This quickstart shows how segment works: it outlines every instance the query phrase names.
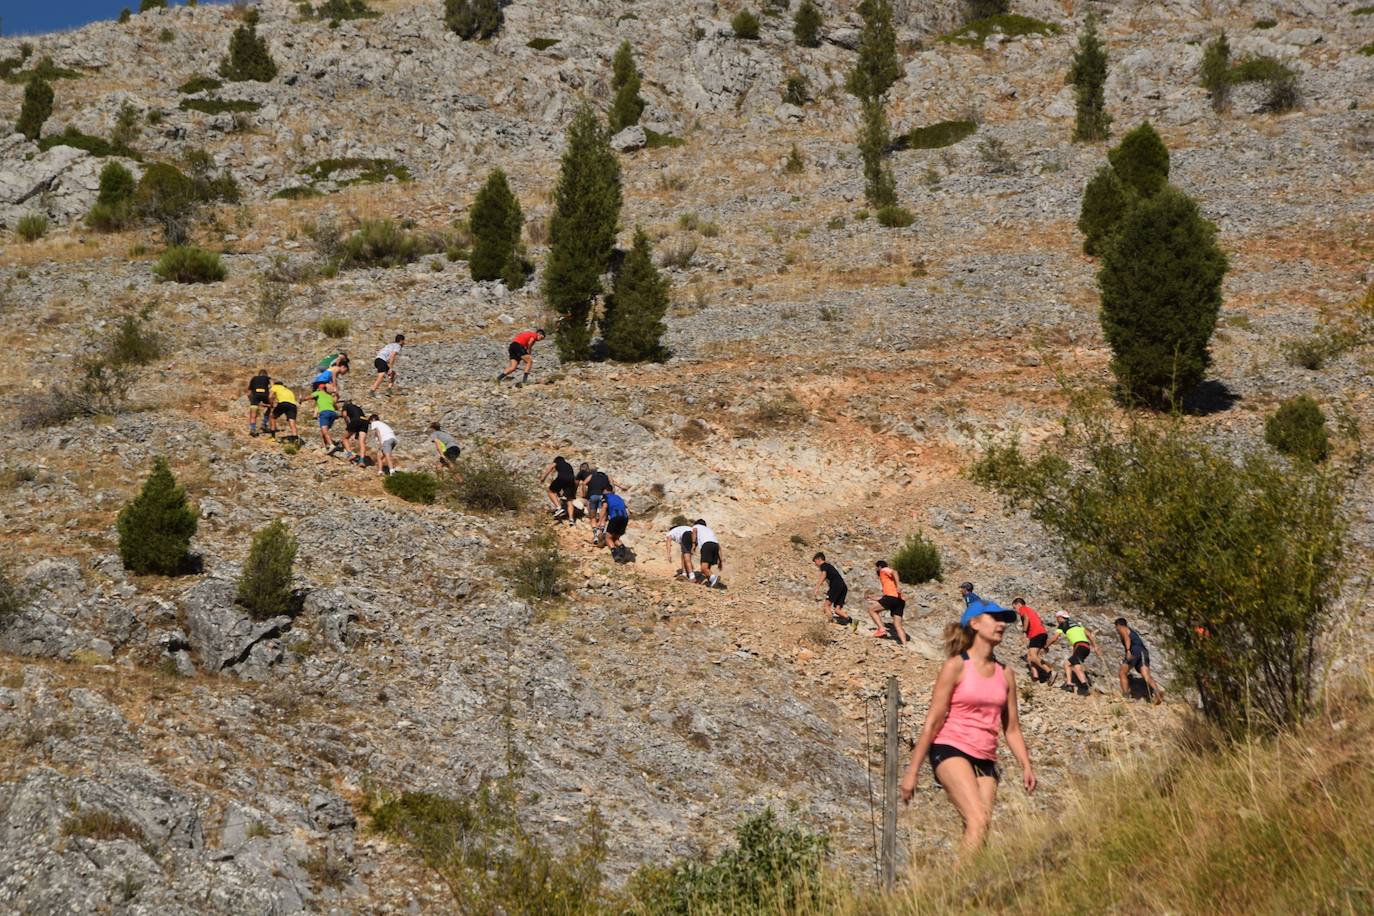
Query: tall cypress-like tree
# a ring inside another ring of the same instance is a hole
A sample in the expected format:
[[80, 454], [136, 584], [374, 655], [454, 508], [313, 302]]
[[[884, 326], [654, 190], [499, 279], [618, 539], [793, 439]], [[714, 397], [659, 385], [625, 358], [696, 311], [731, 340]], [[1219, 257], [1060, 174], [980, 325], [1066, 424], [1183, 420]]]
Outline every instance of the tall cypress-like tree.
[[1210, 358], [1208, 347], [1222, 301], [1221, 286], [1228, 260], [1215, 241], [1216, 227], [1200, 214], [1197, 204], [1183, 192], [1167, 186], [1153, 196], [1131, 205], [1106, 243], [1098, 279], [1101, 298], [1100, 322], [1113, 355], [1110, 363], [1123, 401], [1161, 408], [1176, 406], [1204, 377]]
[[545, 301], [559, 316], [554, 335], [561, 359], [567, 361], [588, 359], [590, 352], [590, 318], [595, 299], [602, 292], [601, 276], [609, 266], [622, 200], [620, 167], [609, 143], [609, 133], [590, 106], [584, 105], [575, 115], [569, 129], [558, 182], [554, 192], [555, 205], [549, 226], [550, 248], [544, 275], [543, 289]]
[[523, 270], [519, 269], [517, 250], [523, 219], [523, 213], [502, 169], [496, 167], [490, 174], [474, 200], [469, 218], [473, 244], [469, 263], [472, 279], [480, 281], [521, 278], [517, 285], [523, 285]]
[[614, 98], [609, 114], [609, 128], [612, 133], [617, 133], [625, 128], [638, 123], [646, 104], [639, 94], [642, 83], [633, 55], [631, 44], [624, 40], [618, 48], [613, 60], [613, 75], [612, 84], [614, 92]]
[[884, 159], [884, 153], [889, 141], [889, 133], [884, 107], [881, 101], [876, 99], [863, 101], [863, 120], [859, 140], [859, 145], [865, 180], [865, 198], [868, 204], [876, 208], [895, 206], [897, 201], [894, 176]]
[[237, 589], [236, 602], [248, 610], [253, 619], [264, 620], [293, 613], [295, 602], [292, 586], [293, 569], [298, 547], [297, 541], [283, 522], [278, 519], [254, 533], [249, 554], [243, 568]]
[[1067, 81], [1075, 87], [1076, 117], [1073, 138], [1075, 142], [1104, 140], [1108, 137], [1111, 118], [1106, 112], [1104, 88], [1107, 75], [1107, 53], [1097, 33], [1097, 21], [1095, 15], [1089, 14], [1069, 71]]
[[117, 519], [119, 550], [125, 568], [137, 574], [175, 574], [182, 571], [187, 564], [190, 541], [199, 526], [196, 513], [188, 504], [184, 489], [177, 484], [164, 457], [158, 457], [139, 495], [122, 508]]
[[804, 47], [812, 48], [819, 47], [821, 40], [821, 30], [823, 23], [822, 12], [813, 0], [802, 0], [794, 16], [793, 27], [794, 37], [798, 44]]
[[902, 72], [897, 58], [891, 9], [888, 0], [862, 0], [858, 8], [863, 20], [857, 59], [846, 81], [847, 90], [858, 98], [862, 107], [863, 119], [858, 138], [858, 145], [865, 178], [865, 198], [870, 205], [879, 208], [896, 206], [895, 182], [891, 172], [883, 160], [889, 136], [883, 98]]
[[231, 81], [247, 81], [270, 82], [277, 74], [277, 68], [268, 48], [266, 40], [257, 35], [255, 20], [239, 26], [232, 35], [227, 56], [222, 62], [219, 69], [220, 75]]
[[1210, 92], [1212, 105], [1215, 112], [1223, 112], [1229, 108], [1232, 82], [1229, 44], [1226, 34], [1223, 32], [1205, 46], [1201, 67], [1201, 85]]
[[41, 133], [42, 126], [52, 114], [54, 94], [51, 85], [39, 75], [33, 75], [26, 83], [20, 112], [16, 126], [16, 130], [30, 140], [37, 140]]
[[661, 361], [668, 355], [661, 341], [666, 329], [663, 319], [669, 304], [669, 283], [653, 264], [651, 243], [642, 229], [636, 227], [633, 245], [616, 279], [612, 295], [607, 297], [601, 324], [602, 332], [610, 359], [626, 362]]

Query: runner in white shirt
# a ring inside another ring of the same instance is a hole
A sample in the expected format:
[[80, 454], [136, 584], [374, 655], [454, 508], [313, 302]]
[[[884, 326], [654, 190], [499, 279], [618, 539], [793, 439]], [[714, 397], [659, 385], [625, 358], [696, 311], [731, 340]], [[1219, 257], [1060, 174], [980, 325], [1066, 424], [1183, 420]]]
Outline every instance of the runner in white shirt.
[[700, 570], [694, 580], [715, 588], [719, 583], [718, 570], [723, 568], [719, 542], [713, 531], [708, 527], [703, 519], [697, 519], [692, 528], [695, 542], [698, 547], [700, 556]]
[[398, 360], [405, 342], [405, 334], [397, 334], [393, 342], [386, 345], [379, 351], [374, 359], [374, 367], [378, 373], [369, 393], [375, 393], [384, 379], [389, 380], [388, 395], [395, 389], [396, 379], [395, 366]]
[[693, 574], [692, 567], [692, 557], [694, 549], [691, 526], [681, 525], [670, 529], [665, 537], [668, 543], [666, 559], [671, 561], [675, 545], [680, 552], [680, 562], [679, 567], [675, 574], [676, 578], [691, 579]]
[[397, 442], [394, 432], [390, 426], [380, 420], [378, 415], [374, 414], [369, 418], [369, 432], [375, 435], [378, 443], [378, 459], [379, 473], [386, 475], [396, 470], [394, 452]]

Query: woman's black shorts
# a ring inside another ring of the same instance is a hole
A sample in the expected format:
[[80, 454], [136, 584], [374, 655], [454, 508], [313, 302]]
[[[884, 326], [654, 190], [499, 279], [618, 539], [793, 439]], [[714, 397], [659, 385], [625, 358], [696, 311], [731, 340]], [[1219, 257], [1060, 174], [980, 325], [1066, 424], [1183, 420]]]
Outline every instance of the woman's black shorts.
[[[976, 777], [990, 777], [1000, 781], [1000, 772], [995, 761], [974, 757], [957, 748], [947, 744], [932, 744], [928, 755], [933, 775], [943, 761], [956, 757], [962, 758], [970, 762]], [[936, 774], [935, 779], [936, 784], [941, 785]]]
[[878, 604], [894, 616], [904, 616], [905, 601], [895, 596], [885, 596], [879, 598]]
[[606, 529], [606, 533], [613, 536], [618, 537], [622, 536], [626, 531], [629, 519], [627, 515], [608, 519]]
[[700, 557], [700, 562], [705, 565], [718, 566], [720, 561], [719, 543], [713, 541], [701, 544], [699, 553]]
[[1043, 649], [1047, 646], [1048, 638], [1048, 633], [1042, 633], [1029, 639], [1029, 648], [1036, 649]]
[[509, 358], [513, 360], [520, 360], [528, 354], [528, 350], [522, 345], [516, 342], [512, 341], [508, 347]]

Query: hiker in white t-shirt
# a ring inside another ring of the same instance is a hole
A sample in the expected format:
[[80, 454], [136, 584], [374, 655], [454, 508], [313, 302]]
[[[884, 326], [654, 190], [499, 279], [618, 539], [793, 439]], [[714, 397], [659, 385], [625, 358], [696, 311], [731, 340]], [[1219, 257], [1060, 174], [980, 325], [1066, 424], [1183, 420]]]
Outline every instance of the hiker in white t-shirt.
[[393, 342], [386, 345], [379, 351], [374, 359], [374, 367], [377, 372], [377, 377], [370, 389], [370, 393], [375, 393], [383, 381], [388, 380], [389, 384], [387, 392], [388, 396], [396, 387], [396, 374], [395, 367], [400, 355], [406, 339], [404, 334], [397, 334]]
[[675, 578], [691, 579], [693, 575], [692, 560], [694, 549], [694, 542], [691, 525], [679, 525], [670, 529], [666, 534], [667, 546], [667, 552], [666, 559], [670, 561], [675, 547], [680, 553], [679, 567], [675, 573]]
[[397, 440], [394, 432], [390, 426], [381, 420], [377, 414], [373, 414], [369, 419], [369, 433], [375, 435], [378, 445], [378, 461], [379, 473], [386, 475], [396, 470], [394, 451], [397, 444]]
[[716, 587], [719, 583], [719, 570], [723, 568], [719, 542], [713, 531], [708, 527], [703, 519], [697, 519], [692, 526], [693, 537], [699, 551], [700, 569], [694, 580], [710, 587]]

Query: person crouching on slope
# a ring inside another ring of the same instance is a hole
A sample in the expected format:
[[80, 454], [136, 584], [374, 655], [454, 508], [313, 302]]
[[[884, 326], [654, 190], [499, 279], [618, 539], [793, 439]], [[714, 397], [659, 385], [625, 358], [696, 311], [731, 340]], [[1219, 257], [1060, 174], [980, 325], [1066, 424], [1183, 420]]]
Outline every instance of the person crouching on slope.
[[1037, 782], [1019, 722], [1015, 674], [996, 660], [993, 652], [1002, 641], [1007, 623], [1017, 620], [1014, 612], [981, 600], [968, 605], [957, 624], [950, 624], [945, 630], [945, 645], [948, 657], [937, 675], [928, 712], [900, 785], [901, 801], [909, 803], [914, 793], [921, 764], [928, 756], [936, 784], [942, 787], [965, 823], [961, 850], [966, 854], [979, 849], [987, 836], [1000, 775], [996, 762], [998, 730], [1002, 731], [1007, 744], [1021, 768], [1024, 790], [1033, 793]]
[[693, 580], [693, 557], [695, 546], [693, 531], [692, 527], [688, 525], [679, 525], [673, 527], [667, 532], [666, 539], [668, 543], [666, 560], [671, 561], [674, 547], [679, 550], [679, 567], [675, 573], [675, 578]]
[[296, 419], [298, 412], [298, 403], [294, 392], [291, 388], [275, 382], [269, 390], [272, 420], [271, 432], [274, 436], [278, 427], [277, 421], [282, 417], [286, 418], [292, 439], [299, 441]]
[[693, 525], [692, 532], [694, 541], [697, 546], [699, 554], [700, 570], [696, 577], [696, 581], [709, 587], [719, 586], [719, 571], [723, 569], [723, 562], [719, 543], [715, 534], [707, 525], [704, 519], [697, 519]]
[[257, 426], [260, 410], [262, 414], [264, 432], [269, 424], [270, 409], [269, 404], [269, 394], [272, 382], [265, 369], [259, 369], [256, 374], [249, 380], [247, 388], [249, 407], [249, 435], [255, 437], [259, 434]]
[[1064, 664], [1066, 682], [1060, 689], [1072, 692], [1077, 686], [1077, 692], [1081, 695], [1087, 695], [1089, 691], [1089, 680], [1084, 665], [1090, 653], [1099, 651], [1094, 636], [1080, 623], [1070, 617], [1066, 611], [1060, 610], [1056, 612], [1056, 631], [1049, 640], [1047, 647], [1053, 646], [1062, 636], [1069, 645], [1070, 653]]
[[378, 415], [374, 413], [369, 418], [369, 431], [376, 438], [378, 445], [378, 466], [380, 475], [388, 475], [396, 470], [394, 452], [397, 445], [397, 439], [392, 428], [380, 419]]
[[498, 384], [514, 374], [518, 366], [523, 372], [522, 380], [516, 383], [516, 387], [521, 387], [528, 381], [532, 368], [532, 351], [536, 342], [545, 339], [545, 331], [541, 328], [517, 334], [508, 345], [509, 362], [506, 369], [497, 375], [496, 380]]
[[627, 549], [621, 540], [627, 529], [630, 516], [625, 501], [615, 492], [613, 487], [609, 486], [603, 492], [603, 497], [600, 503], [599, 515], [595, 522], [604, 531], [605, 541], [610, 548], [611, 556], [618, 562], [625, 562], [628, 558]]

